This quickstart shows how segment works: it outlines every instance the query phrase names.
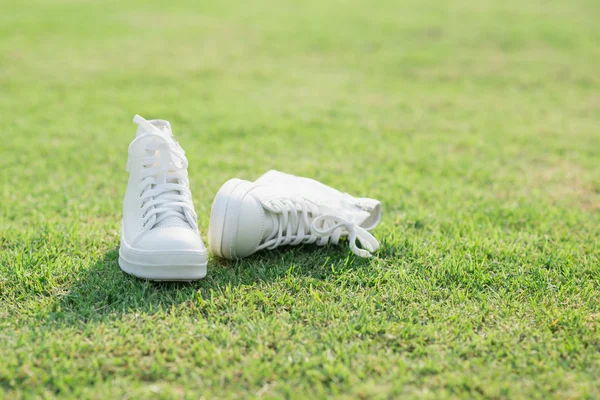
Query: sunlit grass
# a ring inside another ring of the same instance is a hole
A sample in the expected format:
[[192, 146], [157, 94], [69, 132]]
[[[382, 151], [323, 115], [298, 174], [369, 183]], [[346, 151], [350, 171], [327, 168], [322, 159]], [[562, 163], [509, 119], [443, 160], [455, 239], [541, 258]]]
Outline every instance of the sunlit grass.
[[[393, 397], [592, 398], [599, 397], [600, 353], [600, 74], [600, 10], [596, 1], [551, 2], [402, 0], [350, 1], [161, 2], [157, 1], [83, 2], [53, 0], [4, 3], [0, 20], [0, 385], [5, 397], [139, 398], [325, 397], [386, 398]], [[262, 253], [237, 263], [211, 258], [207, 279], [193, 284], [157, 284], [129, 278], [117, 266], [121, 201], [125, 191], [127, 146], [136, 132], [131, 120], [134, 114], [170, 120], [190, 162], [189, 173], [201, 228], [205, 236], [212, 199], [221, 184], [231, 177], [254, 179], [270, 168], [312, 177], [357, 196], [381, 199], [385, 217], [374, 233], [383, 246], [375, 259], [356, 259], [345, 246], [325, 248], [305, 247]]]

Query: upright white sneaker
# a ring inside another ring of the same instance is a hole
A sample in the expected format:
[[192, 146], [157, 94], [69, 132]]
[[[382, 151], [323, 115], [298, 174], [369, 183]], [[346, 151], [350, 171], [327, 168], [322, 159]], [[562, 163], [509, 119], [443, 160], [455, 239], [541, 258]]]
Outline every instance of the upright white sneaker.
[[299, 177], [275, 171], [269, 171], [254, 182], [237, 179], [228, 180], [218, 192], [212, 206], [209, 230], [209, 248], [216, 255], [230, 259], [236, 259], [245, 257], [263, 249], [273, 249], [279, 246], [315, 243], [322, 246], [329, 243], [337, 244], [340, 238], [347, 237], [351, 250], [360, 257], [368, 257], [379, 248], [379, 242], [367, 231], [375, 228], [381, 219], [382, 212], [381, 203], [377, 200], [365, 198], [356, 198], [311, 179]]
[[133, 121], [139, 125], [136, 137], [129, 147], [129, 155], [127, 170], [130, 175], [123, 206], [123, 215], [119, 256], [119, 265], [122, 270], [137, 277], [151, 280], [186, 281], [201, 279], [205, 276], [208, 254], [198, 231], [197, 218], [192, 201], [187, 172], [188, 161], [183, 150], [173, 137], [169, 122], [162, 120], [147, 121], [137, 114]]

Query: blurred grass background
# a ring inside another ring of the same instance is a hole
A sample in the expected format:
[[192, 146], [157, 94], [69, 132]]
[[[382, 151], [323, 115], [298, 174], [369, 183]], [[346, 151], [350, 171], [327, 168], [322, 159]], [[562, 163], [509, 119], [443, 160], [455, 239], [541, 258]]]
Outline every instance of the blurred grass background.
[[[224, 397], [411, 397], [574, 398], [599, 396], [600, 190], [600, 3], [592, 0], [474, 1], [407, 0], [345, 1], [102, 1], [0, 1], [0, 343], [0, 387], [7, 398], [37, 396], [205, 398]], [[207, 230], [211, 201], [221, 184], [231, 177], [254, 179], [270, 168], [312, 177], [355, 195], [377, 198], [384, 202], [385, 218], [375, 233], [383, 245], [378, 258], [364, 262], [348, 255], [347, 248], [300, 248], [265, 253], [234, 264], [212, 259], [207, 280], [188, 285], [151, 284], [123, 275], [116, 264], [127, 147], [136, 132], [131, 120], [135, 114], [169, 120], [190, 161], [190, 179], [203, 234]]]

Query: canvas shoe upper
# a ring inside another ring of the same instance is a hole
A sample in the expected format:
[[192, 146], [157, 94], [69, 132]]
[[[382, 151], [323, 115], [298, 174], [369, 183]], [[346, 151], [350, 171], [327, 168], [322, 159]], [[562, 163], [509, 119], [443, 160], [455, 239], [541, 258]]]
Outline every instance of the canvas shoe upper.
[[124, 271], [142, 278], [158, 280], [190, 280], [203, 278], [206, 274], [207, 252], [198, 231], [197, 218], [192, 200], [187, 171], [188, 162], [182, 148], [174, 139], [169, 122], [162, 120], [147, 121], [136, 114], [134, 121], [139, 126], [136, 137], [130, 145], [127, 169], [130, 175], [123, 205], [123, 215], [119, 264]]
[[356, 198], [346, 193], [342, 193], [336, 189], [333, 188], [313, 179], [293, 175], [274, 170], [270, 170], [257, 179], [254, 183], [256, 185], [263, 185], [292, 188], [314, 203], [325, 205], [332, 209], [337, 209], [342, 208], [349, 212], [355, 217], [355, 221], [363, 228], [367, 230], [373, 230], [379, 223], [382, 216], [382, 209], [381, 202], [377, 200], [368, 198]]
[[381, 203], [372, 199], [357, 199], [310, 179], [297, 177], [272, 170], [253, 183], [237, 179], [233, 179], [225, 183], [216, 196], [213, 205], [209, 230], [209, 248], [217, 255], [230, 259], [241, 258], [263, 249], [272, 249], [284, 245], [293, 245], [314, 243], [318, 245], [337, 244], [342, 237], [347, 237], [350, 248], [358, 256], [367, 257], [379, 247], [378, 241], [367, 231], [376, 227], [381, 218]]

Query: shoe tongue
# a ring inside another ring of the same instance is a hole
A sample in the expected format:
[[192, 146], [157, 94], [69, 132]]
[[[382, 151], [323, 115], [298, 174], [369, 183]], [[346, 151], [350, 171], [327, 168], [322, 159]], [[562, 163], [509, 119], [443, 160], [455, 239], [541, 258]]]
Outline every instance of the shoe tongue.
[[[173, 215], [166, 218], [161, 221], [154, 226], [159, 227], [183, 227], [192, 228], [186, 217], [184, 216], [184, 212], [183, 208], [179, 207], [174, 209], [174, 211], [178, 211], [182, 216], [177, 215]], [[177, 191], [168, 191], [155, 196], [156, 199], [160, 199], [163, 196], [167, 196], [174, 193], [180, 193]], [[167, 180], [167, 183], [177, 183], [177, 180]]]
[[158, 120], [150, 120], [149, 122], [156, 127], [162, 132], [170, 137], [173, 137], [171, 126], [169, 122], [165, 120], [160, 120], [156, 119]]
[[[136, 121], [139, 125], [137, 130], [136, 137], [148, 133], [155, 132], [156, 130], [152, 128], [154, 127], [156, 128], [167, 137], [174, 139], [170, 123], [166, 120], [154, 119], [156, 120], [147, 120], [149, 121], [144, 120], [140, 116], [140, 120]], [[143, 120], [143, 122], [139, 121]]]
[[[159, 227], [183, 227], [192, 228], [192, 227], [185, 217], [183, 208], [179, 207], [173, 210], [181, 213], [181, 216], [177, 215], [173, 215], [166, 218], [161, 221], [154, 226]], [[168, 196], [171, 194], [179, 194], [179, 191], [175, 190], [171, 190], [160, 194], [154, 197], [157, 199], [159, 199], [164, 196]], [[167, 179], [166, 183], [178, 183], [178, 179]]]
[[[164, 219], [154, 226], [158, 227], [183, 227], [192, 229], [192, 227], [185, 217], [183, 216], [170, 216]], [[164, 134], [168, 137], [174, 140], [174, 137], [172, 133], [171, 127], [169, 122], [165, 120], [150, 120], [148, 122], [158, 129]], [[170, 192], [165, 192], [155, 197], [157, 198], [175, 192], [170, 190]], [[138, 130], [138, 134], [140, 134], [140, 130], [142, 131], [142, 135], [146, 131], [141, 125]], [[177, 183], [177, 180], [167, 180], [167, 183]], [[183, 208], [177, 208], [176, 210], [183, 213]]]

